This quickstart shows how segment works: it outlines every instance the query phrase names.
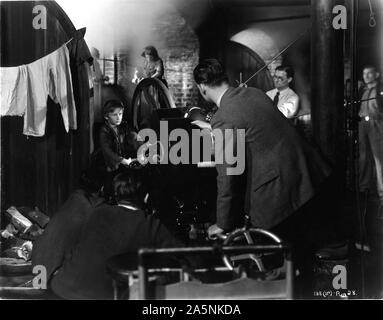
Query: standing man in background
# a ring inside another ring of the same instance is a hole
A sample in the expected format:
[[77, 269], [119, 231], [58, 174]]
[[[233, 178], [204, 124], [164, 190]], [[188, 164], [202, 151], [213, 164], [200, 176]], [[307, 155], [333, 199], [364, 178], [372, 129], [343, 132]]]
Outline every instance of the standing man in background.
[[[376, 67], [368, 65], [363, 68], [363, 77], [364, 85], [360, 90], [360, 96], [361, 101], [359, 113], [360, 120], [359, 125], [359, 183], [361, 192], [368, 192], [371, 188], [372, 177], [375, 175], [376, 187], [376, 192], [380, 202], [378, 216], [383, 219], [383, 173], [382, 169], [383, 161], [383, 100], [381, 94], [382, 89], [379, 83], [379, 72], [377, 72]], [[373, 169], [375, 166], [375, 174]]]
[[273, 105], [277, 107], [283, 113], [286, 118], [291, 118], [295, 117], [298, 111], [299, 101], [299, 97], [289, 86], [293, 79], [294, 73], [292, 67], [286, 65], [280, 65], [275, 70], [275, 74], [273, 77], [275, 88], [265, 93], [273, 100]]

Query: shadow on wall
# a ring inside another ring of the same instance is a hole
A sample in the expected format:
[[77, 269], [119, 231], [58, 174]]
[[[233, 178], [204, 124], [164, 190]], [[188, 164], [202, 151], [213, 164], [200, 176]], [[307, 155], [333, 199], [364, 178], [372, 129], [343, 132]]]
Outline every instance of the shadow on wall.
[[[294, 69], [295, 75], [292, 87], [296, 91], [300, 98], [300, 114], [304, 114], [309, 113], [311, 109], [310, 94], [311, 87], [310, 84], [310, 47], [309, 34], [310, 20], [307, 18], [296, 20], [267, 22], [255, 23], [245, 30], [239, 32], [231, 37], [231, 40], [246, 46], [258, 54], [269, 66], [270, 73], [273, 75], [276, 67], [283, 63], [291, 65]], [[283, 50], [298, 38], [300, 38], [293, 44], [280, 56], [272, 62], [275, 57]]]

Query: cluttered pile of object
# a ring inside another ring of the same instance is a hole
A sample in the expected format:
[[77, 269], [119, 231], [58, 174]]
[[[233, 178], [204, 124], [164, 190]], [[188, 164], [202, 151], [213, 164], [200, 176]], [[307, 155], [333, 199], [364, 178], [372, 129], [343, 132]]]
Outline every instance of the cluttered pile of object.
[[0, 230], [0, 259], [4, 261], [11, 259], [21, 260], [26, 262], [31, 260], [32, 257], [33, 243], [37, 238], [43, 234], [45, 228], [49, 222], [49, 217], [47, 216], [36, 207], [34, 209], [26, 207], [16, 207], [12, 206], [5, 211], [5, 216], [9, 221], [4, 230]]

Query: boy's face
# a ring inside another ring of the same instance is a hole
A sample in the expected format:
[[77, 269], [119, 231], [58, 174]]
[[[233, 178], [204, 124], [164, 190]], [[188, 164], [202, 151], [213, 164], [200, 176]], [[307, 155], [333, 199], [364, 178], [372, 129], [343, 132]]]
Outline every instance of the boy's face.
[[117, 126], [121, 124], [123, 115], [123, 109], [121, 108], [117, 108], [112, 111], [108, 113], [105, 117], [105, 118], [111, 126]]

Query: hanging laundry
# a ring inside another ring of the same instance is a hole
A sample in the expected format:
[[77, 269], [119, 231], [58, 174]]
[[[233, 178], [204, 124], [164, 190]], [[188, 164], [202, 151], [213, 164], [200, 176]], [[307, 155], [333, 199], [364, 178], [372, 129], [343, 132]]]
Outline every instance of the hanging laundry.
[[59, 49], [48, 55], [32, 63], [27, 65], [28, 73], [28, 94], [30, 95], [27, 100], [28, 102], [24, 119], [24, 128], [23, 133], [26, 135], [39, 136], [43, 136], [45, 132], [47, 105], [47, 96], [49, 95], [55, 103], [59, 103], [60, 105], [65, 128], [68, 133], [69, 129], [77, 129], [76, 111], [72, 86], [72, 81], [69, 62], [69, 52], [65, 43]]
[[24, 123], [23, 134], [39, 137], [45, 134], [47, 106], [48, 94], [54, 102], [60, 104], [64, 125], [67, 132], [71, 129], [77, 129], [76, 111], [74, 99], [69, 61], [69, 52], [65, 43], [58, 49], [44, 57], [29, 64], [17, 67], [7, 68], [0, 68], [1, 76], [1, 116], [10, 115], [20, 115], [24, 114]]
[[27, 103], [27, 69], [25, 65], [14, 67], [8, 67], [0, 68], [1, 98], [1, 116], [20, 116], [24, 115]]

